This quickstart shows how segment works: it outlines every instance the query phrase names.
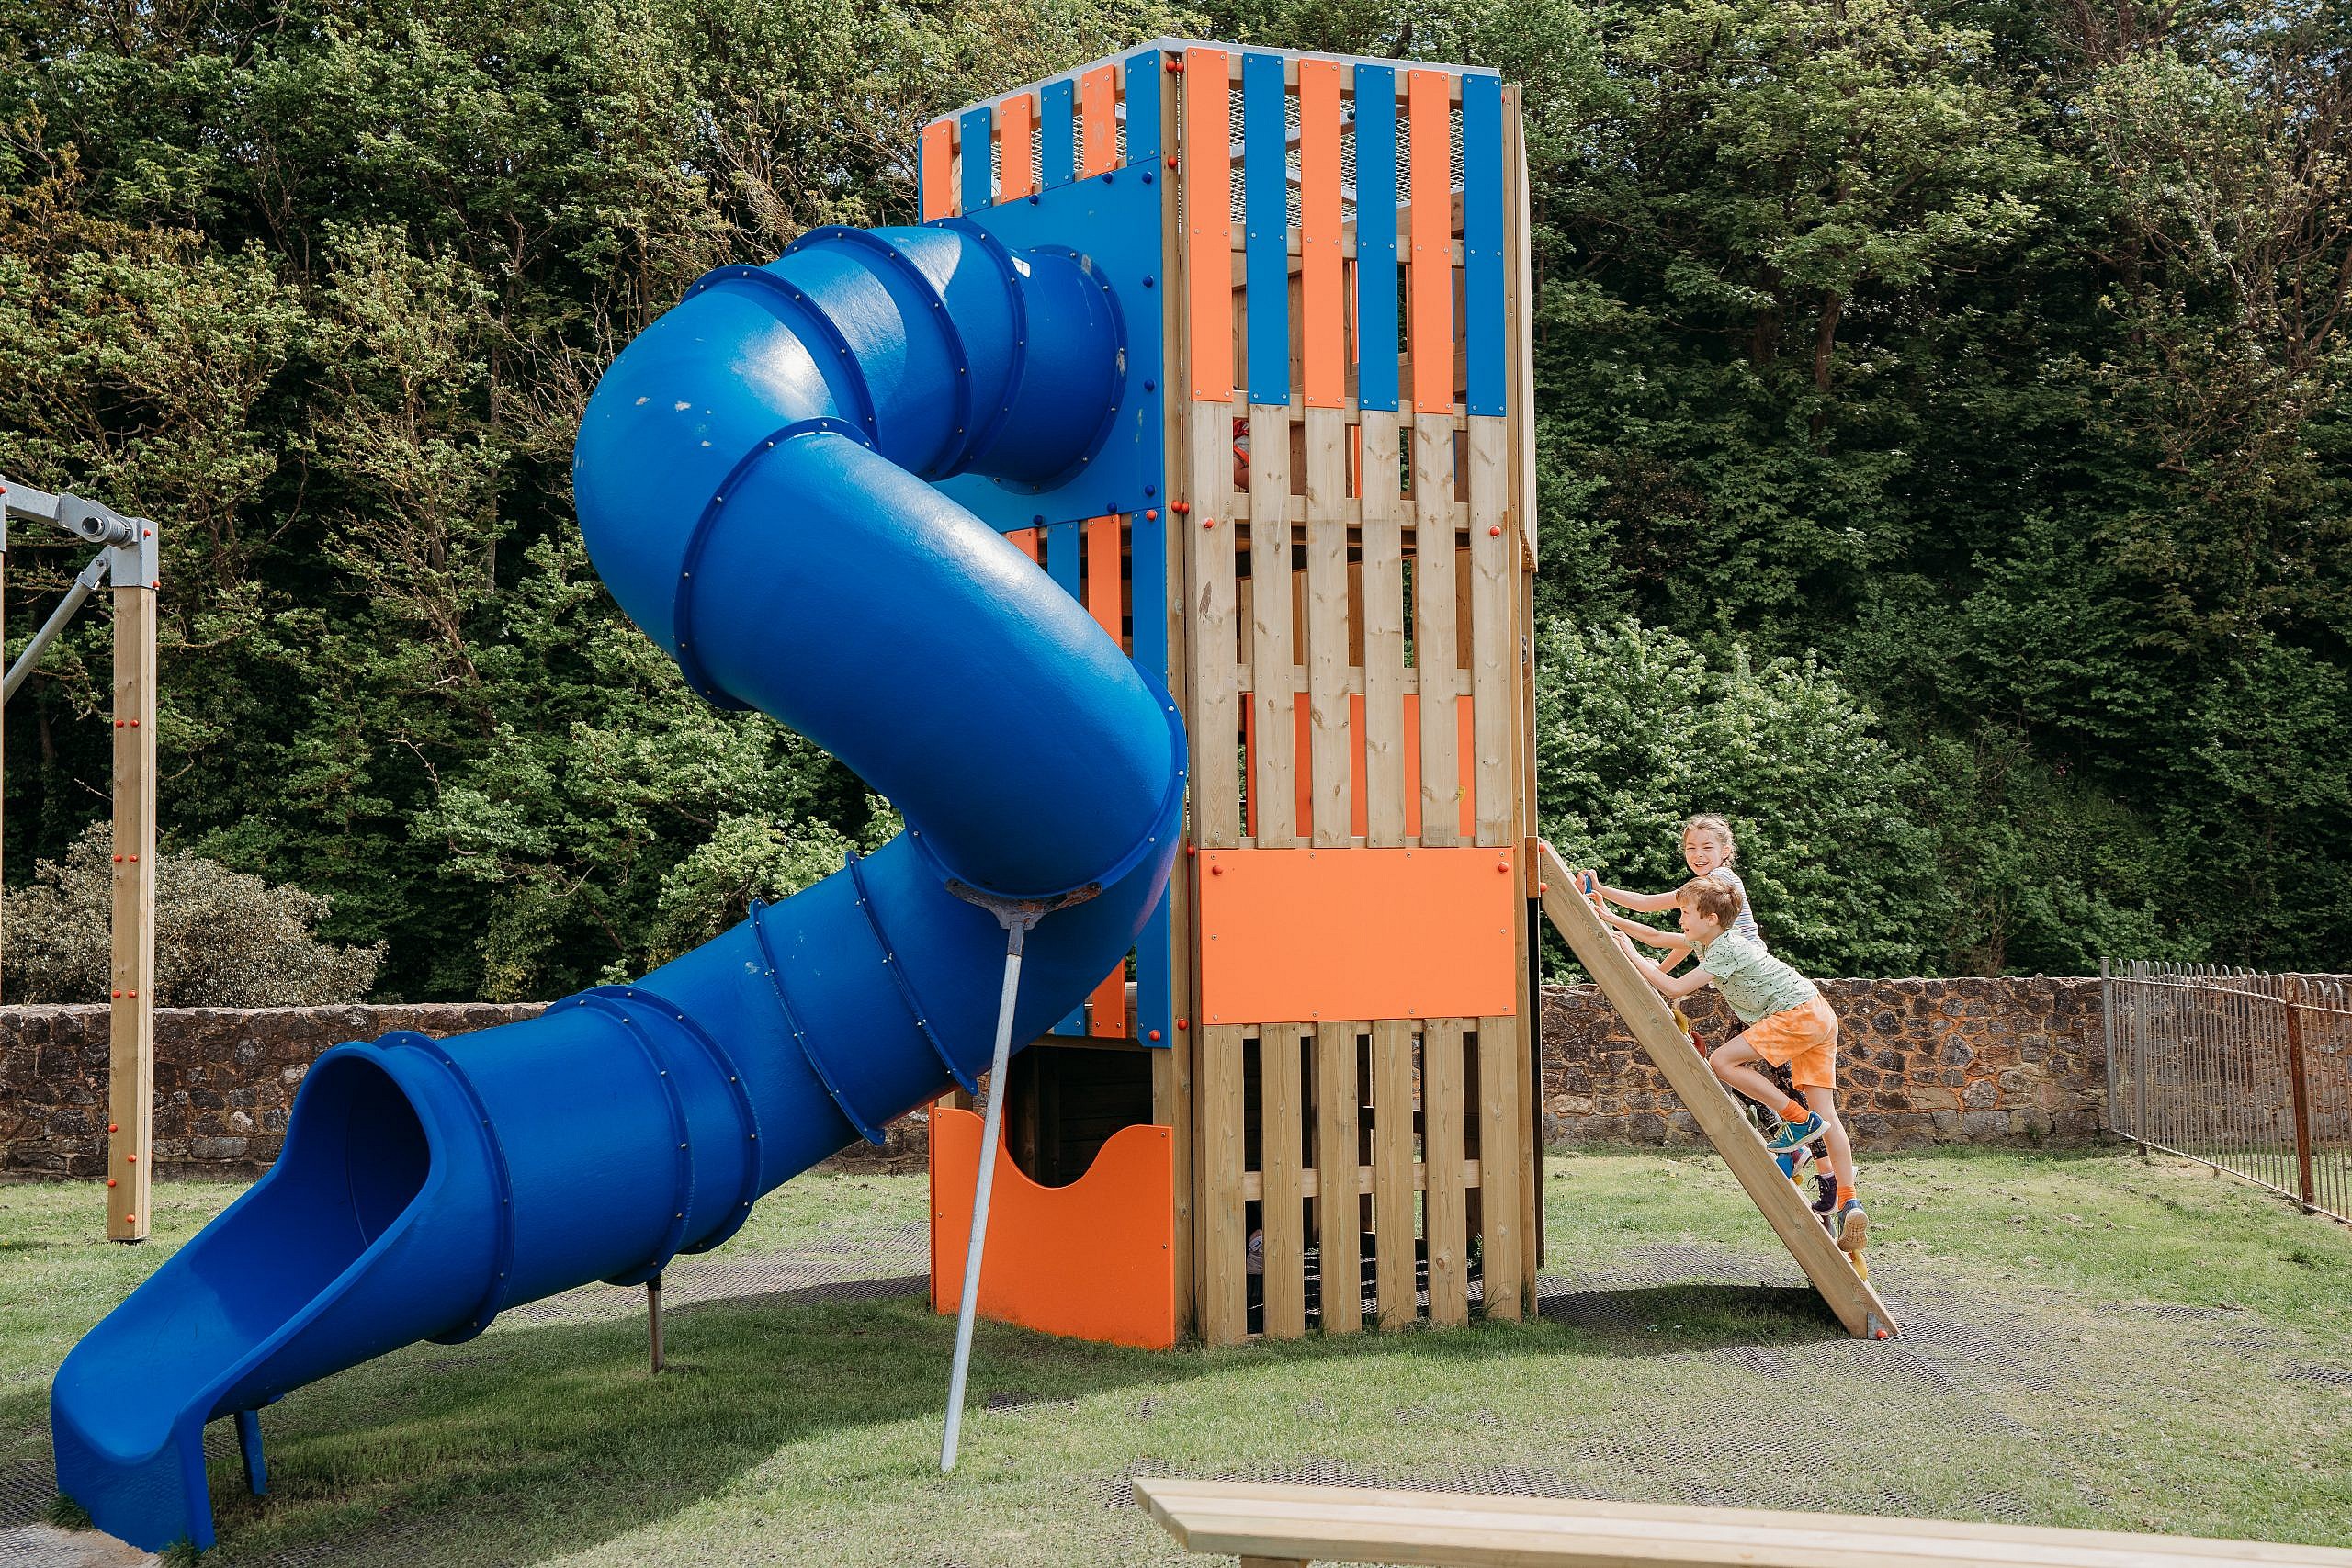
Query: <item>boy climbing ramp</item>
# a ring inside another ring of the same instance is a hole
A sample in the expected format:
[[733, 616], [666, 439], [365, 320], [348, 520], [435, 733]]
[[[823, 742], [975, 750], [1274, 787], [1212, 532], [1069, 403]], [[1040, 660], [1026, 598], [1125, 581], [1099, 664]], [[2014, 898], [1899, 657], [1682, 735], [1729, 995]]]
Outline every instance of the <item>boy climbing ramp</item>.
[[[1732, 929], [1744, 902], [1740, 893], [1718, 880], [1703, 875], [1686, 884], [1673, 895], [1681, 931], [1699, 958], [1696, 970], [1676, 976], [1639, 953], [1623, 931], [1611, 931], [1613, 939], [1652, 987], [1671, 1002], [1713, 983], [1747, 1029], [1708, 1059], [1717, 1077], [1728, 1087], [1780, 1114], [1788, 1125], [1769, 1143], [1776, 1154], [1792, 1156], [1816, 1140], [1824, 1141], [1837, 1179], [1837, 1206], [1831, 1224], [1840, 1248], [1854, 1255], [1866, 1244], [1868, 1218], [1855, 1193], [1855, 1172], [1850, 1145], [1836, 1107], [1835, 1054], [1839, 1030], [1837, 1017], [1812, 982], [1764, 950], [1760, 942]], [[1749, 1064], [1758, 1061], [1787, 1068], [1804, 1101], [1792, 1100]]]

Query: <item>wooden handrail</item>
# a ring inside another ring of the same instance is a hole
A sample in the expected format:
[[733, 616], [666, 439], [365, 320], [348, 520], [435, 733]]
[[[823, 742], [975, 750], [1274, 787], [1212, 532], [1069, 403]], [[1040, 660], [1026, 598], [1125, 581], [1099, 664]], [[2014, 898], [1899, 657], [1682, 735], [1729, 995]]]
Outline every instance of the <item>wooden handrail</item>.
[[1379, 1562], [1429, 1568], [2212, 1568], [2250, 1564], [2352, 1568], [2352, 1551], [2219, 1540], [1891, 1517], [1150, 1478], [1134, 1482], [1137, 1501], [1187, 1551], [1238, 1555], [1245, 1568], [1299, 1568], [1315, 1562]]

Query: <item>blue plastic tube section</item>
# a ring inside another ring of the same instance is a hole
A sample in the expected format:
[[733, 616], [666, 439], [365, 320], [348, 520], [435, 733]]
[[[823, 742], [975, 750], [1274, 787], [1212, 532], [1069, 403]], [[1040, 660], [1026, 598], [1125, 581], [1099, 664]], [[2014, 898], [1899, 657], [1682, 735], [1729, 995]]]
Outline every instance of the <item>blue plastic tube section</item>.
[[436, 1043], [411, 1033], [334, 1047], [310, 1071], [273, 1170], [165, 1264], [70, 1353], [51, 1390], [59, 1485], [105, 1529], [143, 1548], [213, 1541], [201, 1428], [415, 1339], [464, 1340], [508, 1307], [598, 1279], [630, 1284], [732, 1235], [764, 1191], [987, 1066], [1006, 937], [982, 899], [1076, 899], [1027, 937], [1014, 1038], [1033, 1039], [1066, 1012], [1131, 946], [1170, 876], [1182, 801], [1183, 734], [1171, 705], [1079, 606], [1010, 544], [926, 482], [967, 470], [1044, 485], [1082, 469], [1126, 371], [1117, 301], [1078, 256], [1007, 250], [976, 229], [820, 230], [771, 265], [715, 272], [620, 355], [589, 402], [575, 453], [574, 496], [592, 558], [619, 603], [714, 703], [762, 709], [832, 751], [899, 807], [910, 827], [887, 847], [643, 978], [565, 998], [538, 1019]]

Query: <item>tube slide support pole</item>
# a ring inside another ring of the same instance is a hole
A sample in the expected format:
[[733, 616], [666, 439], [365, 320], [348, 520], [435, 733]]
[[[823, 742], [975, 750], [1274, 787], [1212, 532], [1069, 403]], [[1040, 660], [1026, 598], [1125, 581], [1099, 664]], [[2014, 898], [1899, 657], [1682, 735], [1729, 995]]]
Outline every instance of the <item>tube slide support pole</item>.
[[997, 912], [1007, 931], [1007, 954], [991, 1061], [989, 1086], [967, 1246], [941, 1459], [942, 1473], [952, 1472], [956, 1460], [994, 1170], [1000, 1141], [1013, 1017], [1025, 933], [1036, 921], [1037, 914], [1000, 908]]
[[655, 1375], [664, 1371], [664, 1355], [662, 1293], [662, 1279], [657, 1272], [645, 1284], [649, 1323], [650, 1371]]

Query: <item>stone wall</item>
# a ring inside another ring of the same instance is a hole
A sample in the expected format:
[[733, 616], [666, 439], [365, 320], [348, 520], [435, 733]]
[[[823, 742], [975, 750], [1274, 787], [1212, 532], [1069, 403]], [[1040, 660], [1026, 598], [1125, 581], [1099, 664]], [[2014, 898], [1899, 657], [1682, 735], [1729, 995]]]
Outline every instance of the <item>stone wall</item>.
[[[2102, 1126], [2105, 1080], [2098, 980], [2028, 978], [1826, 982], [1823, 988], [1842, 1019], [1841, 1100], [1859, 1145], [1883, 1148], [1941, 1142], [2084, 1140]], [[332, 1043], [406, 1028], [436, 1037], [532, 1017], [537, 1005], [439, 1004], [244, 1010], [165, 1010], [157, 1013], [155, 1156], [160, 1175], [252, 1177], [276, 1158], [295, 1090], [311, 1061]], [[0, 1176], [94, 1178], [102, 1174], [105, 1157], [107, 1009], [91, 1006], [0, 1008]], [[1691, 1121], [1594, 989], [1546, 989], [1542, 1097], [1547, 1141], [1696, 1142]], [[839, 1158], [920, 1169], [923, 1147], [921, 1113], [894, 1124], [882, 1149], [858, 1145]], [[1691, 1016], [1709, 1041], [1727, 1040], [1736, 1026], [1711, 991], [1697, 998]]]
[[[154, 1155], [156, 1173], [164, 1177], [256, 1177], [277, 1158], [296, 1089], [312, 1060], [335, 1043], [409, 1030], [437, 1038], [535, 1017], [544, 1005], [533, 1004], [425, 1004], [247, 1010], [160, 1010], [156, 1016]], [[90, 1006], [0, 1007], [0, 1178], [100, 1178], [106, 1164], [109, 1008]], [[828, 1163], [896, 1171], [922, 1169], [926, 1159], [923, 1117], [920, 1111], [891, 1125], [878, 1149], [859, 1142]]]
[[[407, 1029], [435, 1038], [537, 1016], [542, 1005], [428, 1004], [253, 1010], [168, 1009], [156, 1012], [154, 1157], [159, 1175], [256, 1176], [277, 1158], [294, 1093], [311, 1061], [333, 1043]], [[102, 1005], [0, 1008], [0, 1173], [17, 1176], [99, 1178], [105, 1167], [109, 1009]]]
[[[1885, 1149], [1947, 1142], [2084, 1141], [2104, 1125], [2105, 1056], [2098, 979], [2034, 978], [1829, 980], [1820, 987], [1840, 1018], [1839, 1104], [1857, 1146]], [[1700, 1141], [1691, 1119], [1594, 987], [1548, 987], [1544, 996], [1543, 1104], [1546, 1141], [1681, 1144]], [[1684, 1004], [1696, 1030], [1710, 1045], [1730, 1039], [1740, 1026], [1712, 989]]]

